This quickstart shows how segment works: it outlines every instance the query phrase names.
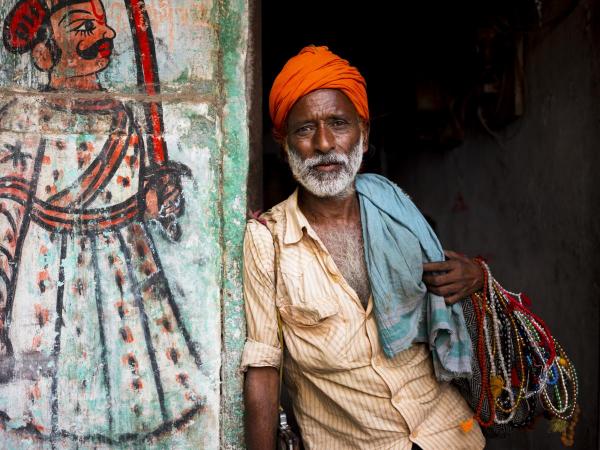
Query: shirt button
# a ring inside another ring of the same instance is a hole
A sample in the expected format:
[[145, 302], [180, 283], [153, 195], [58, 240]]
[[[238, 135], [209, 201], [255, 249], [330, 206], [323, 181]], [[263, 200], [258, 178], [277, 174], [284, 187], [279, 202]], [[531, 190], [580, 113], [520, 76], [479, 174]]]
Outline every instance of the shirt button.
[[410, 439], [414, 439], [413, 440], [418, 438], [418, 432], [417, 430], [413, 430], [410, 435]]

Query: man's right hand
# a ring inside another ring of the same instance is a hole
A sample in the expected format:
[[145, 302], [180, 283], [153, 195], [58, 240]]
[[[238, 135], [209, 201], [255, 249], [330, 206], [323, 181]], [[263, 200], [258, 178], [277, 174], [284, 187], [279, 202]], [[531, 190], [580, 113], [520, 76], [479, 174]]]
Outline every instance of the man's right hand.
[[[484, 281], [484, 274], [480, 265], [472, 259], [453, 251], [445, 250], [446, 261], [427, 263], [423, 265], [423, 280], [429, 291], [437, 295], [444, 297], [446, 304], [451, 305], [462, 299], [467, 298], [474, 293], [482, 289]], [[435, 274], [435, 272], [443, 272], [440, 274]]]
[[271, 450], [276, 448], [276, 438], [278, 417], [279, 395], [279, 373], [277, 369], [272, 367], [248, 367], [245, 378], [244, 394], [245, 410], [245, 424], [246, 442], [248, 450]]

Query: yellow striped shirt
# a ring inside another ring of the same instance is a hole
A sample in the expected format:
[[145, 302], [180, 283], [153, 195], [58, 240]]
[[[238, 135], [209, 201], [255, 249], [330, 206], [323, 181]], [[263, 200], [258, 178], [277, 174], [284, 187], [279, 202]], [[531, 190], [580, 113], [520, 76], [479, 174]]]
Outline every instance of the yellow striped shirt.
[[[297, 191], [264, 215], [269, 228], [256, 221], [248, 222], [244, 243], [244, 289], [247, 324], [247, 338], [242, 359], [242, 369], [249, 367], [279, 367], [281, 355], [277, 334], [277, 308], [282, 318], [285, 347], [284, 374], [286, 384], [293, 399], [294, 410], [306, 449], [411, 449], [413, 441], [424, 449], [482, 449], [486, 442], [476, 422], [469, 432], [462, 431], [460, 423], [472, 417], [473, 413], [453, 386], [438, 382], [434, 376], [431, 356], [426, 344], [415, 345], [390, 359], [385, 356], [380, 346], [371, 297], [365, 310], [355, 292], [344, 279], [327, 250], [298, 207]], [[276, 268], [273, 238], [278, 247]]]

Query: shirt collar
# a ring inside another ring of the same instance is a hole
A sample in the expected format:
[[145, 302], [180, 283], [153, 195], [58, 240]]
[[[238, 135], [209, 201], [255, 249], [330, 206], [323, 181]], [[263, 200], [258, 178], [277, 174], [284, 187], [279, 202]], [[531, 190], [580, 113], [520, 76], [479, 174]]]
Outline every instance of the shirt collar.
[[290, 244], [294, 244], [300, 241], [304, 235], [305, 231], [313, 239], [318, 240], [318, 238], [305, 216], [300, 209], [298, 205], [298, 194], [299, 190], [297, 187], [293, 194], [287, 199], [284, 211], [285, 211], [285, 219], [286, 223], [283, 243], [287, 245]]

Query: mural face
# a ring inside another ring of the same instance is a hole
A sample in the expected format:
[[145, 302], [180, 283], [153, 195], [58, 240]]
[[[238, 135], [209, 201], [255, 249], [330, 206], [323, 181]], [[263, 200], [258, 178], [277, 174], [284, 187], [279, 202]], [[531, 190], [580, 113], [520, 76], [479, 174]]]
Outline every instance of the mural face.
[[[53, 78], [59, 79], [78, 78], [97, 73], [108, 66], [113, 46], [113, 40], [115, 36], [115, 32], [107, 23], [103, 5], [99, 0], [95, 0], [87, 2], [77, 3], [69, 7], [65, 7], [53, 13], [50, 18], [51, 35], [58, 51], [58, 60], [52, 68]], [[53, 87], [57, 88], [62, 87], [57, 83]]]
[[[57, 95], [31, 99], [25, 96], [14, 99], [0, 109], [0, 156], [0, 400], [0, 419], [7, 428], [45, 440], [69, 439], [79, 442], [120, 443], [154, 437], [184, 426], [207, 406], [200, 351], [182, 315], [180, 294], [174, 292], [150, 226], [153, 221], [161, 225], [163, 239], [176, 247], [183, 231], [177, 219], [185, 216], [182, 177], [192, 175], [185, 165], [168, 160], [161, 104], [149, 97], [143, 106], [147, 132], [142, 134], [140, 120], [128, 105], [107, 95], [70, 97]], [[4, 44], [11, 53], [30, 53], [36, 68], [48, 74], [46, 92], [103, 92], [97, 75], [110, 65], [116, 31], [109, 24], [102, 1], [23, 0], [15, 4], [5, 19]], [[126, 0], [136, 55], [138, 80], [144, 93], [155, 96], [160, 90], [153, 37], [143, 0]]]

